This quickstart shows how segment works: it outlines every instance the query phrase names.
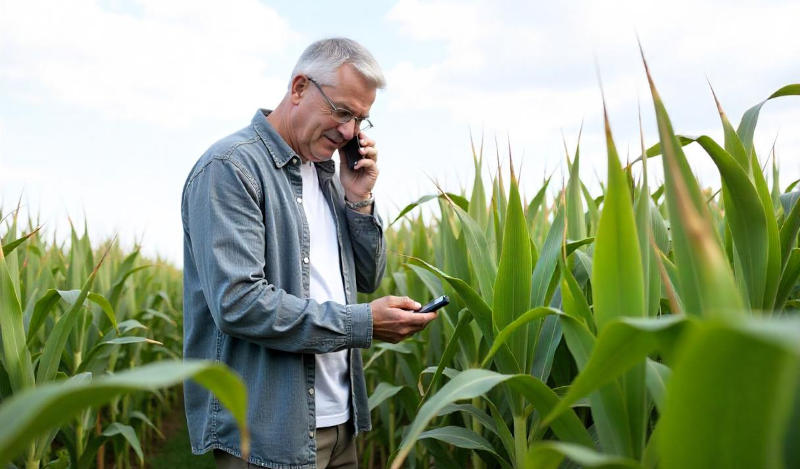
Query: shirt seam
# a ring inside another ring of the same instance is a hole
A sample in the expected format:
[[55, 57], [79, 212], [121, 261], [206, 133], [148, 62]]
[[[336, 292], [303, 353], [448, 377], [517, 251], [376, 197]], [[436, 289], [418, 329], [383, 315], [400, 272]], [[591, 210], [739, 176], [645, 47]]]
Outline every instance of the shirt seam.
[[232, 164], [243, 173], [252, 189], [256, 192], [259, 199], [262, 197], [262, 192], [255, 179], [243, 165], [238, 161], [232, 158], [233, 153], [241, 146], [253, 144], [258, 140], [258, 136], [250, 138], [251, 139], [234, 144], [225, 152], [212, 155], [209, 158], [201, 167], [197, 168], [188, 181], [188, 185], [192, 185], [196, 178], [202, 174], [210, 164], [211, 164], [215, 161], [226, 161]]

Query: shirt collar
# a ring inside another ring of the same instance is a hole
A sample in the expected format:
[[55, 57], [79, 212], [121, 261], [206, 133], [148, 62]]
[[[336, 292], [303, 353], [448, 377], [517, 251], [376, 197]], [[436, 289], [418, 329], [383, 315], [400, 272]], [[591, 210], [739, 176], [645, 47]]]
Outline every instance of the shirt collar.
[[292, 158], [296, 158], [301, 159], [299, 155], [287, 144], [266, 118], [272, 111], [267, 109], [259, 109], [256, 113], [252, 120], [252, 125], [258, 135], [267, 148], [271, 156], [276, 167], [281, 168], [291, 161]]

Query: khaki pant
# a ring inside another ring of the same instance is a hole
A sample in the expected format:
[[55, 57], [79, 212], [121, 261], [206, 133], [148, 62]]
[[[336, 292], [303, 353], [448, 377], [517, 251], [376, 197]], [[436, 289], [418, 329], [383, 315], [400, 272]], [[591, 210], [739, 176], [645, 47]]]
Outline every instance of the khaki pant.
[[[316, 429], [316, 440], [317, 450], [316, 457], [318, 469], [357, 469], [358, 465], [353, 427], [351, 421], [335, 426]], [[214, 458], [218, 469], [241, 469], [253, 467], [258, 467], [221, 450], [214, 450]]]

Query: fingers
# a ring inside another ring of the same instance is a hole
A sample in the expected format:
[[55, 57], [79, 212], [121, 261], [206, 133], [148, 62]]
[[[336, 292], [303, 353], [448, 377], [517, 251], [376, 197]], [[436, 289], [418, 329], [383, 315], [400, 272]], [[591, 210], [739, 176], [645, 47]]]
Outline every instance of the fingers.
[[374, 146], [361, 146], [359, 149], [359, 153], [365, 158], [375, 161], [377, 161], [377, 157], [378, 151]]
[[360, 146], [359, 151], [364, 157], [372, 160], [377, 162], [377, 156], [378, 152], [376, 146], [376, 142], [361, 132], [359, 135], [359, 144]]
[[373, 169], [377, 175], [378, 169], [375, 160], [367, 158], [362, 158], [355, 164], [354, 170], [366, 169], [372, 171]]
[[399, 297], [397, 296], [389, 296], [389, 306], [395, 308], [414, 311], [421, 308], [421, 304], [418, 302], [406, 296]]
[[436, 312], [429, 313], [413, 313], [417, 319], [419, 324], [421, 324], [423, 328], [431, 321], [437, 318], [439, 314]]
[[392, 343], [396, 343], [424, 329], [428, 323], [438, 317], [438, 313], [415, 313], [414, 311], [420, 308], [421, 304], [406, 296], [386, 296], [375, 300], [371, 304], [373, 319], [373, 337]]
[[402, 338], [406, 338], [416, 333], [421, 331], [433, 320], [437, 318], [437, 313], [416, 313], [405, 310], [397, 310], [400, 314], [402, 327], [401, 325], [396, 332], [400, 334]]

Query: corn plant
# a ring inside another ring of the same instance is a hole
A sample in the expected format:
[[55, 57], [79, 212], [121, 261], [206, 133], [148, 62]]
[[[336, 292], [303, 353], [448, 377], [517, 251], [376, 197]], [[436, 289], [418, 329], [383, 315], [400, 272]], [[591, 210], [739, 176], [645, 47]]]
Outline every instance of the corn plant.
[[[27, 234], [18, 237], [18, 210], [9, 215], [0, 253], [0, 329], [3, 347], [0, 363], [0, 416], [4, 424], [0, 430], [0, 466], [19, 458], [30, 469], [50, 464], [77, 467], [104, 466], [107, 446], [111, 448], [115, 467], [131, 467], [130, 454], [132, 449], [140, 465], [144, 463], [143, 437], [158, 432], [159, 416], [180, 396], [172, 390], [162, 394], [159, 390], [192, 377], [216, 393], [237, 418], [247, 436], [244, 419], [246, 398], [240, 379], [220, 365], [200, 362], [181, 362], [181, 299], [180, 272], [173, 268], [140, 263], [138, 248], [126, 255], [111, 242], [94, 250], [86, 232], [80, 237], [72, 227], [69, 250], [55, 242], [45, 243], [39, 229], [29, 220]], [[139, 390], [152, 391], [156, 394], [132, 393]]]
[[[547, 200], [548, 178], [529, 204], [523, 202], [510, 153], [508, 191], [499, 164], [490, 191], [482, 182], [483, 145], [473, 149], [475, 176], [470, 197], [443, 192], [425, 197], [403, 209], [386, 235], [394, 255], [381, 294], [398, 291], [418, 299], [448, 293], [453, 300], [427, 332], [400, 344], [382, 344], [366, 361], [377, 430], [362, 445], [364, 464], [397, 466], [555, 468], [565, 461], [585, 467], [672, 468], [697, 467], [795, 467], [800, 461], [795, 441], [800, 433], [800, 321], [793, 309], [798, 303], [800, 205], [793, 184], [783, 194], [778, 187], [778, 168], [773, 165], [771, 189], [752, 144], [754, 131], [763, 102], [748, 110], [735, 130], [717, 102], [724, 133], [722, 146], [707, 136], [691, 138], [676, 134], [647, 69], [659, 133], [659, 144], [642, 148], [638, 174], [620, 164], [607, 114], [605, 120], [608, 174], [599, 197], [592, 197], [579, 176], [580, 150], [566, 156], [569, 179], [554, 200]], [[701, 190], [681, 147], [698, 143], [720, 170], [721, 191]], [[664, 183], [651, 192], [647, 160], [660, 155]], [[438, 218], [426, 222], [421, 214], [406, 222], [416, 208], [432, 199], [439, 202]], [[800, 85], [786, 85], [767, 99], [800, 94]]]

